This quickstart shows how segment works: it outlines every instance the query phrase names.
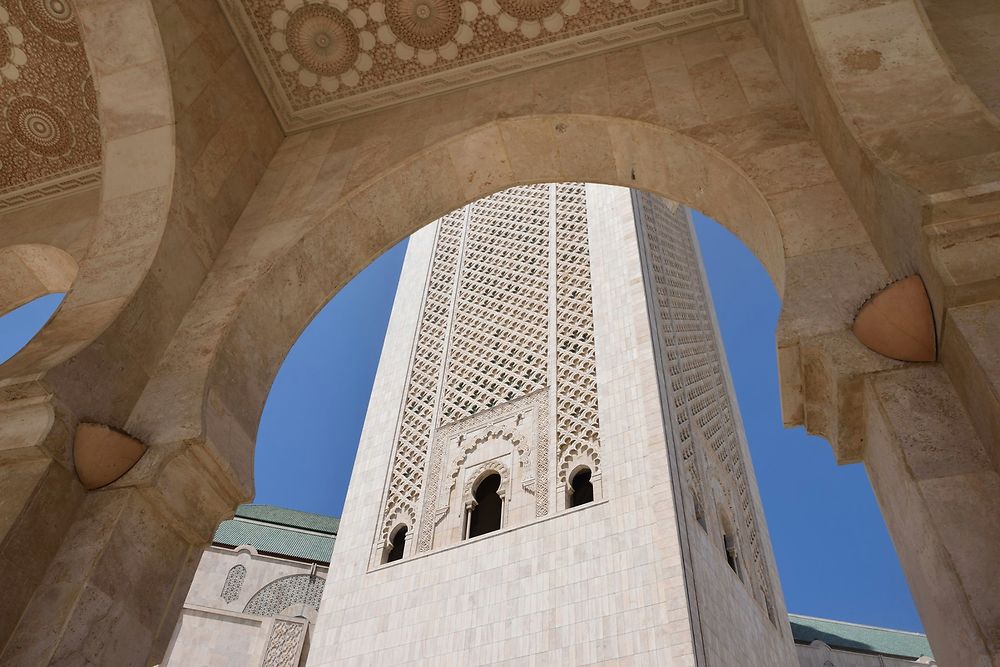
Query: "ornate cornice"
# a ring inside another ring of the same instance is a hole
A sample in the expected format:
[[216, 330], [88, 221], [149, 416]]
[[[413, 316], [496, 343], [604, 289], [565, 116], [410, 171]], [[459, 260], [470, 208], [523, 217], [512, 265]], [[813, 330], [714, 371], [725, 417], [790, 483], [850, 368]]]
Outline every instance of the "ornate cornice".
[[[745, 0], [635, 0], [626, 3], [609, 0], [564, 0], [560, 3], [501, 0], [389, 0], [380, 3], [347, 0], [219, 0], [286, 133], [298, 131], [440, 93], [468, 87], [511, 74], [746, 17]], [[318, 42], [303, 42], [301, 10], [328, 12], [331, 38], [343, 34], [346, 20], [357, 30], [336, 50], [324, 32]], [[322, 45], [305, 54], [302, 43]], [[541, 19], [533, 18], [538, 11], [550, 13]], [[428, 23], [422, 27], [418, 10]]]
[[99, 187], [101, 182], [101, 166], [99, 162], [70, 170], [66, 173], [51, 178], [29, 183], [21, 187], [0, 191], [0, 212], [7, 212], [28, 206], [36, 205], [48, 200], [54, 199], [78, 192]]

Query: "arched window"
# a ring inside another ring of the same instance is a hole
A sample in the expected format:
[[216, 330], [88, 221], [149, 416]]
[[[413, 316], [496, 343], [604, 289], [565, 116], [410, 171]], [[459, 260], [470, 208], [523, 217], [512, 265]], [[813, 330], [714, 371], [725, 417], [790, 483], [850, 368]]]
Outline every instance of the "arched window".
[[569, 507], [577, 507], [594, 501], [594, 490], [592, 480], [592, 471], [588, 468], [580, 468], [572, 477], [570, 481], [571, 490], [569, 500]]
[[388, 563], [403, 559], [408, 528], [405, 524], [395, 530], [390, 538], [391, 548], [386, 552], [386, 556], [384, 562]]
[[703, 530], [707, 530], [707, 524], [704, 512], [704, 508], [700, 499], [696, 495], [694, 498], [694, 511], [696, 520]]
[[470, 512], [468, 532], [468, 537], [472, 538], [498, 530], [501, 526], [502, 510], [503, 501], [498, 492], [501, 484], [501, 476], [496, 473], [492, 473], [481, 479], [473, 494], [474, 504]]
[[736, 536], [736, 532], [730, 519], [725, 513], [720, 513], [720, 522], [723, 533], [722, 537], [725, 554], [727, 562], [732, 570], [742, 579], [741, 565], [738, 550], [738, 544]]

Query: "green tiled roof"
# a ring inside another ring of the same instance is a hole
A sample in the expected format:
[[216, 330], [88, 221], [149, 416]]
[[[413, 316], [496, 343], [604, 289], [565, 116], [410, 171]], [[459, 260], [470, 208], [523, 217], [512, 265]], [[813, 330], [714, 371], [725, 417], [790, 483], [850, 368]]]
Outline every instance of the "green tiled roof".
[[247, 504], [239, 507], [234, 518], [221, 523], [213, 538], [213, 544], [231, 547], [250, 545], [259, 552], [325, 564], [329, 564], [339, 524], [338, 518], [258, 504]]
[[310, 513], [263, 504], [245, 504], [239, 506], [236, 511], [236, 516], [277, 524], [332, 534], [337, 534], [339, 527], [339, 519], [331, 516]]
[[914, 659], [924, 656], [933, 657], [927, 638], [922, 634], [797, 615], [788, 614], [794, 640], [798, 643], [806, 644], [818, 639], [833, 648]]

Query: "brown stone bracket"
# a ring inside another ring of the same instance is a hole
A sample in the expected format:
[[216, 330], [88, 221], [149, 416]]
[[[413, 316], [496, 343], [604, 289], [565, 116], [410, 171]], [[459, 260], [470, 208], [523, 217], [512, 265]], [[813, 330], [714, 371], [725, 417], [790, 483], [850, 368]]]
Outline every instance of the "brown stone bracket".
[[875, 352], [896, 360], [916, 362], [934, 362], [937, 355], [936, 335], [931, 304], [922, 280], [919, 275], [913, 275], [889, 285], [871, 297], [862, 306], [855, 318], [852, 328], [853, 333], [861, 343]]
[[77, 475], [85, 489], [90, 490], [105, 486], [120, 478], [134, 466], [146, 451], [146, 445], [123, 433], [100, 424], [90, 423], [80, 423], [77, 428], [74, 443], [74, 463]]

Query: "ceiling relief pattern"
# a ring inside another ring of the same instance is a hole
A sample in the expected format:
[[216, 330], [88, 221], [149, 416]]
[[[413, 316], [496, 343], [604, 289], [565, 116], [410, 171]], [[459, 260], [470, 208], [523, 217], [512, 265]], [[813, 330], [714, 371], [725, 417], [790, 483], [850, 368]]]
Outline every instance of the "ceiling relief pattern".
[[545, 63], [567, 59], [744, 16], [744, 0], [379, 0], [220, 0], [286, 130], [302, 129], [414, 98], [472, 84]]
[[75, 14], [68, 0], [0, 0], [0, 210], [26, 204], [76, 188], [96, 184], [99, 180], [101, 141], [96, 109], [96, 97]]

